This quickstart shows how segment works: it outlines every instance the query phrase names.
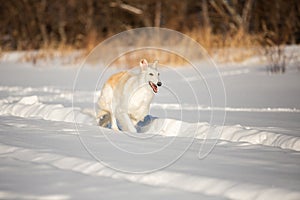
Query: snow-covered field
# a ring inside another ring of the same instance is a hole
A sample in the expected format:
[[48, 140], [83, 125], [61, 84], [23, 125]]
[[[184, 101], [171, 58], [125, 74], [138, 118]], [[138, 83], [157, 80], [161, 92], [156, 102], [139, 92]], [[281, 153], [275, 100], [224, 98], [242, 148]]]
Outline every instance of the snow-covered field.
[[[270, 76], [259, 63], [246, 66], [227, 66], [219, 69], [224, 83], [226, 94], [226, 104], [224, 108], [224, 99], [214, 99], [213, 107], [206, 87], [191, 68], [161, 69], [161, 78], [164, 85], [155, 98], [151, 108], [151, 118], [140, 124], [138, 134], [121, 133], [98, 127], [95, 121], [95, 102], [103, 81], [112, 73], [119, 70], [112, 69], [106, 73], [99, 83], [98, 79], [104, 68], [94, 68], [88, 67], [80, 71], [80, 75], [74, 84], [78, 68], [56, 63], [49, 67], [40, 62], [35, 66], [29, 63], [21, 63], [11, 58], [0, 61], [0, 74], [0, 199], [252, 199], [300, 199], [300, 72], [293, 66], [284, 74]], [[201, 73], [210, 83], [221, 80], [204, 64]], [[189, 87], [196, 90], [197, 102], [187, 86], [187, 81]]]

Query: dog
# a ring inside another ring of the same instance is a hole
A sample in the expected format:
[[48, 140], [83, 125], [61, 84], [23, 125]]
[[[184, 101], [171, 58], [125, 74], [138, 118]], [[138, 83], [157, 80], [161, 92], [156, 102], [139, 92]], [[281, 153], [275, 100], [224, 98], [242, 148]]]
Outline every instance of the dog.
[[140, 62], [140, 72], [137, 74], [127, 71], [122, 71], [111, 76], [104, 85], [101, 91], [101, 94], [98, 101], [98, 105], [100, 110], [97, 116], [100, 126], [107, 127], [110, 123], [113, 130], [119, 130], [118, 124], [121, 126], [121, 130], [136, 133], [137, 131], [135, 127], [139, 121], [142, 121], [149, 112], [151, 102], [154, 96], [158, 91], [158, 87], [162, 86], [162, 84], [159, 77], [160, 75], [157, 69], [157, 65], [158, 61], [155, 61], [150, 67], [146, 59], [142, 59]]

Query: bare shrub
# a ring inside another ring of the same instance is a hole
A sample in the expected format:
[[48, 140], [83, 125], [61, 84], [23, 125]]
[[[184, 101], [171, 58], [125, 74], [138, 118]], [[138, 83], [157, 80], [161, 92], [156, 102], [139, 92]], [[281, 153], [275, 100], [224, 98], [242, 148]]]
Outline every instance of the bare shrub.
[[288, 62], [287, 56], [284, 51], [285, 51], [285, 45], [278, 45], [276, 46], [266, 46], [262, 49], [264, 49], [264, 55], [267, 61], [267, 71], [268, 71], [272, 73], [284, 73], [286, 70], [287, 60]]
[[268, 72], [273, 73], [285, 73], [288, 65], [293, 61], [295, 56], [294, 52], [287, 52], [286, 39], [285, 35], [280, 35], [273, 33], [275, 32], [267, 31], [261, 41], [262, 47], [262, 54], [267, 62], [267, 64], [266, 68]]

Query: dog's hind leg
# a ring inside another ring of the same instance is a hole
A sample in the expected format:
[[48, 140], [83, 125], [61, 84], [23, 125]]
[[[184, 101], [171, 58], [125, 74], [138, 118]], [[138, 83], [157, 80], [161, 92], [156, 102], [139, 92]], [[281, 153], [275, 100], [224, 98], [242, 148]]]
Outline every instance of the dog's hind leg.
[[97, 116], [97, 118], [99, 126], [105, 127], [109, 127], [108, 126], [110, 122], [110, 113], [108, 111], [104, 110], [100, 110]]
[[104, 127], [108, 127], [108, 126], [110, 123], [111, 122], [110, 119], [111, 118], [109, 113], [108, 113], [104, 115], [103, 115], [100, 117], [98, 122], [99, 124], [99, 126]]

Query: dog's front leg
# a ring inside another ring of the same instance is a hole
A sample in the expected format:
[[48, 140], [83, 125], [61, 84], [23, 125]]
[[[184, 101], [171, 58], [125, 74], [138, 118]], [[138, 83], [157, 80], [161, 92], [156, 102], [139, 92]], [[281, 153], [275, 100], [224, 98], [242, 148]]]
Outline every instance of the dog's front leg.
[[117, 124], [117, 120], [115, 116], [115, 114], [111, 113], [111, 128], [114, 130], [119, 131], [118, 125]]
[[122, 128], [122, 130], [131, 132], [136, 133], [137, 131], [135, 127], [134, 126], [134, 125], [129, 116], [126, 112], [119, 112], [118, 114], [117, 112], [117, 117], [118, 121], [120, 124]]

